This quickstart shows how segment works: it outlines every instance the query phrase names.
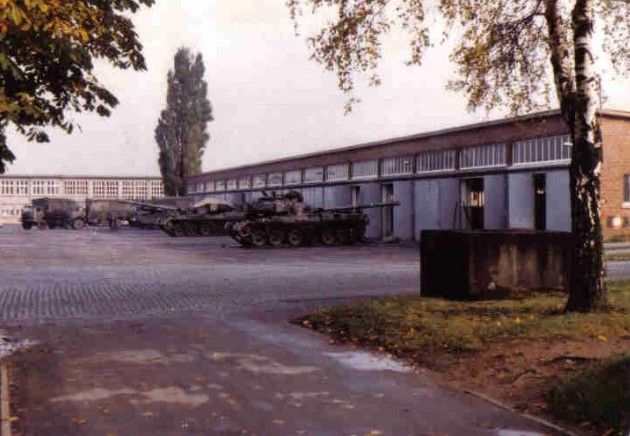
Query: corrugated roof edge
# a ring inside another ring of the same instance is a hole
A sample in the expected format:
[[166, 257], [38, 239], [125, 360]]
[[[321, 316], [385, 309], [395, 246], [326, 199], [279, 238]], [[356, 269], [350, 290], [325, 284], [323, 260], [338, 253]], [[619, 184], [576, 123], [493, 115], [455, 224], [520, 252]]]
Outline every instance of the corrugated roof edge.
[[[328, 154], [345, 152], [364, 148], [368, 148], [393, 143], [420, 139], [452, 133], [519, 122], [534, 119], [560, 115], [560, 109], [554, 109], [520, 116], [486, 121], [467, 125], [448, 128], [416, 134], [392, 138], [332, 149], [287, 157], [238, 166], [208, 171], [188, 178], [191, 180], [217, 173], [229, 172], [254, 168], [260, 166], [280, 163], [320, 156]], [[606, 116], [622, 118], [630, 118], [630, 111], [615, 110], [609, 109], [602, 109], [599, 113]]]

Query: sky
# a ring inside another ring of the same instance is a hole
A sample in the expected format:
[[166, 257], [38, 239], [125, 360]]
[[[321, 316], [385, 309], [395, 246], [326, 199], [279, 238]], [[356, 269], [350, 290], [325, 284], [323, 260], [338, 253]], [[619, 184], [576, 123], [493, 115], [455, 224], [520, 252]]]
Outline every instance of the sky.
[[[297, 37], [283, 0], [157, 0], [155, 5], [134, 15], [133, 19], [144, 48], [148, 69], [142, 72], [116, 70], [104, 64], [98, 66], [98, 77], [121, 101], [109, 119], [90, 114], [74, 115], [82, 129], [70, 135], [50, 129], [51, 142], [43, 144], [30, 143], [15, 133], [9, 135], [10, 145], [17, 158], [6, 174], [127, 175], [153, 176], [159, 174], [154, 131], [159, 115], [165, 104], [167, 71], [172, 67], [174, 51], [184, 45], [203, 55], [214, 118], [208, 129], [211, 136], [202, 163], [203, 171], [225, 168], [482, 121], [501, 117], [503, 113], [467, 112], [464, 96], [445, 90], [448, 79], [453, 77], [453, 67], [448, 60], [449, 48], [440, 46], [428, 50], [422, 67], [410, 67], [403, 65], [407, 56], [406, 41], [395, 33], [388, 41], [379, 72], [384, 83], [378, 88], [369, 88], [360, 83], [357, 92], [362, 101], [349, 115], [344, 115], [343, 108], [348, 96], [339, 91], [334, 73], [325, 71], [322, 66], [310, 60], [304, 33]], [[630, 79], [615, 80], [604, 74], [608, 108], [630, 110]]]

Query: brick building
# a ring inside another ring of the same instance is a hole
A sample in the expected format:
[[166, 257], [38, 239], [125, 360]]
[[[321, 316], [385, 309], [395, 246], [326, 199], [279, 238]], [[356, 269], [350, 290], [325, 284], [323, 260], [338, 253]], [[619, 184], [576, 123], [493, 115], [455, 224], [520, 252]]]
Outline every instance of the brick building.
[[[261, 189], [283, 191], [294, 189], [301, 191], [306, 201], [316, 207], [331, 207], [396, 199], [401, 203], [400, 207], [367, 210], [371, 222], [366, 235], [377, 238], [393, 236], [405, 239], [416, 239], [422, 229], [441, 229], [464, 228], [494, 229], [533, 228], [566, 231], [571, 230], [568, 164], [571, 153], [570, 137], [558, 111], [549, 111], [516, 118], [504, 119], [364, 144], [350, 147], [205, 173], [188, 179], [188, 194], [201, 197], [209, 196], [237, 204], [262, 196]], [[604, 143], [604, 159], [602, 183], [602, 212], [606, 238], [620, 234], [630, 234], [630, 112], [603, 110], [601, 115]]]
[[48, 197], [70, 198], [79, 201], [83, 201], [88, 198], [95, 199], [111, 199], [146, 200], [165, 196], [161, 179], [156, 177], [109, 177], [87, 176], [70, 176], [2, 175], [0, 179], [0, 220], [6, 223], [19, 221], [21, 208], [35, 198]]

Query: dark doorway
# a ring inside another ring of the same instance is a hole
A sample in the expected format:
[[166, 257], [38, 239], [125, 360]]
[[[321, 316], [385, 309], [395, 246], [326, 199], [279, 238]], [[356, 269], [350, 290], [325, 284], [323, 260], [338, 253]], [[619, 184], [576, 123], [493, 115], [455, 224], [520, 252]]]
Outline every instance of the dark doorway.
[[484, 189], [484, 178], [471, 178], [464, 180], [464, 210], [470, 230], [480, 230], [484, 229], [484, 206], [485, 202]]
[[[385, 238], [393, 236], [394, 232], [394, 211], [393, 206], [386, 206], [382, 208], [382, 237]], [[385, 203], [390, 203], [394, 201], [393, 184], [383, 184], [382, 187], [382, 201]]]
[[535, 230], [546, 230], [546, 174], [534, 174], [534, 198]]
[[359, 205], [360, 190], [360, 186], [352, 186], [351, 195], [351, 203], [353, 207], [355, 207]]

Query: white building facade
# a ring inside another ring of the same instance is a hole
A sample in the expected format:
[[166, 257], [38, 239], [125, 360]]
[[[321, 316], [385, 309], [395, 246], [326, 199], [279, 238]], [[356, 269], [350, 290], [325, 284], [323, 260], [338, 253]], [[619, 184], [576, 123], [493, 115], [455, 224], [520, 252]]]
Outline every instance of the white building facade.
[[146, 201], [151, 199], [164, 197], [164, 188], [161, 178], [155, 177], [61, 176], [14, 175], [1, 175], [0, 180], [0, 219], [5, 223], [14, 223], [19, 222], [21, 210], [25, 205], [30, 204], [31, 200], [44, 197], [73, 199], [80, 202], [89, 199], [116, 199]]

